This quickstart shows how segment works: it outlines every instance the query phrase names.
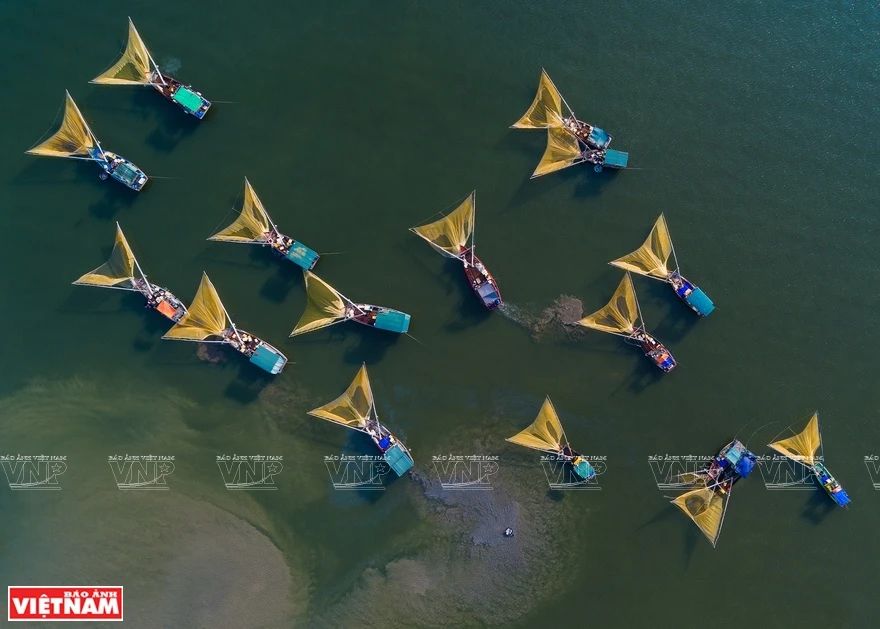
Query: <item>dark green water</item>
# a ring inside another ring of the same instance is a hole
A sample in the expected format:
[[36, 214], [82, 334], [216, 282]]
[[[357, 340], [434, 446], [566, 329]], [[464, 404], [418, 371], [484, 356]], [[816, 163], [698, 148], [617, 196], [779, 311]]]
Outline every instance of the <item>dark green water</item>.
[[[252, 5], [222, 1], [200, 7], [163, 1], [131, 8], [56, 2], [0, 2], [4, 130], [0, 201], [4, 358], [0, 363], [0, 445], [8, 454], [57, 454], [69, 457], [60, 492], [1, 492], [0, 571], [6, 584], [120, 584], [126, 586], [126, 623], [140, 627], [530, 626], [584, 622], [608, 626], [699, 626], [725, 608], [756, 626], [867, 626], [877, 614], [878, 501], [862, 457], [879, 450], [876, 353], [878, 193], [878, 14], [869, 3], [750, 2], [698, 7], [692, 3], [283, 3]], [[762, 454], [773, 435], [819, 408], [828, 464], [855, 501], [849, 512], [827, 510], [819, 493], [766, 491], [760, 477], [737, 486], [717, 549], [663, 499], [646, 460], [653, 454], [708, 454], [737, 433]], [[674, 351], [681, 367], [664, 377], [617, 339], [592, 332], [574, 340], [552, 330], [535, 340], [526, 328], [561, 293], [580, 298], [587, 313], [603, 305], [621, 277], [607, 262], [637, 247], [660, 212], [665, 212], [683, 271], [714, 299], [718, 311], [700, 322], [663, 285], [635, 279], [646, 325]], [[166, 325], [127, 295], [69, 285], [108, 254], [118, 220], [148, 275], [189, 302], [206, 270], [236, 322], [282, 348], [292, 363], [273, 381], [232, 357], [220, 366], [199, 361], [193, 344], [160, 341]], [[281, 229], [323, 253], [317, 272], [352, 298], [411, 312], [413, 340], [345, 326], [287, 341], [305, 303], [300, 274], [262, 250], [205, 241], [236, 201], [246, 174]], [[370, 370], [380, 415], [406, 440], [416, 459], [417, 478], [400, 478], [379, 495], [333, 492], [323, 456], [369, 450], [343, 430], [304, 415], [343, 390], [363, 360]], [[581, 117], [610, 131], [634, 168], [615, 175], [582, 168], [528, 181], [545, 143], [541, 133], [507, 130], [530, 103], [542, 65]], [[499, 279], [508, 315], [483, 313], [456, 268], [406, 231], [476, 188], [479, 253]], [[68, 88], [105, 147], [131, 159], [156, 179], [139, 196], [99, 179], [94, 165], [22, 155], [49, 126]], [[503, 441], [530, 422], [549, 393], [575, 448], [609, 459], [599, 492], [550, 494], [536, 457]], [[218, 102], [199, 124], [150, 91], [87, 85], [122, 48], [129, 11], [156, 60]], [[491, 494], [461, 495], [435, 489], [432, 454], [499, 454], [502, 463]], [[213, 457], [230, 453], [284, 455], [277, 492], [226, 492]], [[107, 467], [108, 454], [175, 455], [170, 492], [119, 492]], [[510, 523], [518, 530], [513, 541], [497, 536]]]

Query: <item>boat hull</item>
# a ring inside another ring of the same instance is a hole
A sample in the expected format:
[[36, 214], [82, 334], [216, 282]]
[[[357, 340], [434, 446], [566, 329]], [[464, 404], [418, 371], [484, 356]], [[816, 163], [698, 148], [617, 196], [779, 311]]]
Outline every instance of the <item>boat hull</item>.
[[757, 462], [757, 456], [752, 453], [739, 440], [734, 440], [722, 448], [719, 452], [710, 462], [704, 471], [707, 478], [707, 487], [719, 495], [727, 494], [735, 483], [744, 478], [748, 477]]
[[410, 315], [390, 308], [366, 304], [358, 304], [353, 307], [351, 316], [347, 316], [347, 318], [363, 325], [391, 332], [402, 334], [408, 331], [410, 320]]
[[695, 312], [701, 316], [708, 316], [715, 308], [714, 304], [708, 296], [697, 286], [676, 272], [674, 272], [667, 281], [671, 285], [677, 296]]
[[233, 330], [228, 330], [224, 335], [224, 342], [248, 358], [250, 363], [263, 370], [273, 375], [280, 374], [287, 362], [287, 357], [277, 349], [270, 344], [242, 329], [237, 329], [237, 336]]
[[471, 287], [478, 298], [487, 309], [493, 310], [500, 306], [503, 302], [496, 280], [478, 257], [470, 254], [470, 250], [463, 250], [459, 256], [464, 266], [464, 273]]
[[820, 485], [834, 502], [840, 506], [844, 507], [848, 505], [851, 501], [847, 493], [837, 480], [828, 471], [823, 464], [818, 463], [811, 468], [815, 476]]
[[581, 480], [586, 481], [593, 479], [596, 475], [595, 471], [588, 461], [580, 456], [575, 457], [570, 463], [574, 472]]
[[370, 433], [371, 438], [376, 446], [382, 453], [385, 460], [396, 474], [400, 477], [413, 467], [414, 463], [412, 456], [404, 444], [397, 439], [397, 438], [383, 427], [380, 428], [381, 436]]
[[201, 93], [196, 91], [189, 85], [185, 85], [178, 80], [166, 74], [161, 75], [166, 80], [164, 85], [158, 75], [154, 73], [152, 77], [152, 86], [168, 100], [176, 104], [185, 112], [201, 120], [211, 106], [211, 102], [204, 98]]
[[150, 178], [132, 162], [114, 153], [96, 147], [89, 150], [89, 154], [96, 162], [103, 172], [101, 176], [102, 179], [112, 178], [129, 188], [136, 191], [141, 191]]
[[670, 372], [678, 365], [667, 348], [654, 337], [642, 329], [637, 329], [631, 337], [639, 346], [642, 350], [645, 356], [656, 366], [665, 372]]
[[147, 288], [142, 280], [136, 284], [136, 288], [143, 294], [147, 301], [145, 305], [146, 308], [155, 310], [173, 322], [178, 322], [187, 312], [185, 305], [170, 291], [166, 288], [151, 284]]

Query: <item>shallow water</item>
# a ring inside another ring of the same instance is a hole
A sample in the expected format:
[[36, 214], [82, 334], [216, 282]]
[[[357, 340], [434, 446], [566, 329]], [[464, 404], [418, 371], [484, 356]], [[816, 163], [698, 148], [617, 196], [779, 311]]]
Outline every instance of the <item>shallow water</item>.
[[[876, 615], [878, 498], [862, 457], [880, 451], [876, 393], [878, 344], [871, 323], [877, 311], [878, 149], [877, 13], [869, 4], [737, 3], [707, 7], [634, 1], [605, 4], [358, 3], [250, 5], [221, 0], [208, 11], [162, 0], [145, 9], [105, 6], [99, 11], [64, 2], [0, 3], [6, 128], [0, 189], [5, 338], [0, 370], [0, 443], [7, 454], [63, 454], [68, 462], [57, 492], [1, 491], [0, 572], [8, 584], [125, 584], [126, 622], [136, 626], [529, 626], [580, 621], [611, 626], [689, 626], [718, 613], [717, 582], [752, 625], [867, 626]], [[831, 509], [820, 492], [770, 492], [759, 477], [738, 485], [715, 550], [657, 489], [647, 457], [657, 454], [710, 454], [736, 434], [756, 450], [819, 408], [827, 463], [854, 499], [849, 512]], [[206, 270], [236, 323], [279, 347], [292, 361], [275, 380], [230, 355], [213, 365], [198, 358], [196, 345], [160, 341], [167, 325], [133, 296], [68, 284], [106, 259], [118, 220], [150, 278], [189, 302]], [[348, 296], [408, 311], [414, 340], [349, 325], [287, 340], [305, 304], [301, 275], [265, 251], [203, 240], [229, 217], [247, 175], [280, 229], [324, 254], [315, 271]], [[680, 368], [665, 377], [618, 339], [596, 333], [567, 334], [560, 325], [579, 305], [587, 314], [605, 304], [621, 277], [607, 262], [639, 246], [661, 211], [665, 213], [683, 272], [716, 302], [717, 312], [700, 321], [660, 283], [634, 278], [646, 325], [674, 352]], [[304, 413], [342, 393], [362, 362], [368, 365], [380, 415], [414, 452], [416, 471], [376, 492], [334, 492], [324, 456], [373, 453], [361, 439]], [[530, 103], [543, 66], [580, 117], [609, 131], [634, 168], [598, 175], [586, 168], [528, 180], [543, 150], [543, 134], [507, 129]], [[406, 231], [476, 188], [478, 253], [497, 277], [507, 304], [497, 314], [484, 312], [455, 267]], [[67, 87], [105, 147], [128, 157], [154, 178], [141, 195], [98, 180], [95, 166], [23, 155], [51, 125]], [[157, 60], [217, 103], [200, 124], [149, 91], [88, 85], [122, 47], [128, 10]], [[550, 394], [574, 448], [608, 459], [598, 492], [550, 492], [538, 456], [503, 441], [531, 421]], [[284, 456], [275, 492], [226, 491], [215, 457], [234, 453]], [[166, 492], [119, 492], [107, 462], [110, 454], [176, 456]], [[439, 490], [433, 455], [499, 455], [492, 491], [461, 493]], [[818, 581], [837, 587], [803, 603]]]

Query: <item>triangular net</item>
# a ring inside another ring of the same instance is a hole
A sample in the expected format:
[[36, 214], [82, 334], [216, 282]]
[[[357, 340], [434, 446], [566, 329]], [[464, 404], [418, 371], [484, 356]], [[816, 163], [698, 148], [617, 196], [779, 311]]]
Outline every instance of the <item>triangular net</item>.
[[97, 142], [92, 135], [80, 111], [68, 92], [66, 95], [64, 117], [60, 128], [46, 140], [25, 152], [35, 155], [61, 157], [84, 156], [90, 155], [87, 149], [97, 147]]
[[562, 127], [552, 127], [547, 129], [547, 146], [544, 154], [532, 175], [533, 178], [551, 173], [577, 164], [585, 161], [582, 150], [576, 137], [569, 131]]
[[163, 338], [180, 340], [199, 341], [205, 340], [212, 336], [219, 336], [231, 326], [219, 297], [213, 285], [207, 275], [203, 273], [203, 277], [195, 297], [187, 312], [180, 321], [173, 326]]
[[127, 288], [134, 289], [134, 279], [135, 259], [132, 251], [118, 223], [114, 247], [108, 260], [102, 265], [79, 278], [74, 284], [90, 285], [94, 286]]
[[725, 509], [727, 503], [726, 498], [719, 496], [710, 489], [702, 487], [686, 492], [670, 502], [682, 510], [698, 527], [714, 547], [720, 534]]
[[627, 255], [613, 261], [609, 264], [640, 274], [664, 280], [671, 274], [667, 264], [672, 251], [672, 244], [671, 239], [664, 216], [661, 214], [644, 243], [639, 249]]
[[363, 364], [355, 378], [343, 394], [338, 398], [309, 412], [311, 415], [350, 427], [357, 428], [364, 427], [371, 414], [374, 403], [366, 368]]
[[537, 93], [532, 104], [526, 112], [512, 127], [517, 128], [544, 128], [561, 124], [562, 112], [562, 97], [545, 70], [542, 71]]
[[332, 325], [341, 321], [345, 318], [346, 305], [342, 295], [319, 277], [308, 271], [304, 271], [307, 297], [307, 303], [305, 311], [293, 330], [290, 336], [293, 336], [313, 331]]
[[271, 227], [268, 215], [261, 202], [247, 178], [245, 184], [244, 198], [241, 212], [236, 220], [226, 228], [209, 237], [209, 240], [252, 243], [265, 242], [265, 234], [270, 231]]
[[473, 191], [462, 204], [448, 215], [437, 221], [422, 226], [411, 228], [413, 232], [425, 239], [435, 248], [445, 255], [455, 258], [459, 257], [462, 247], [466, 246], [474, 227], [475, 207], [475, 194]]
[[546, 398], [538, 415], [533, 423], [521, 432], [506, 440], [535, 450], [558, 452], [565, 439], [563, 429], [552, 403], [549, 398]]
[[814, 413], [804, 430], [800, 433], [788, 438], [768, 444], [770, 447], [787, 457], [811, 466], [817, 462], [817, 456], [821, 444], [818, 426], [818, 414]]
[[598, 311], [578, 321], [578, 324], [605, 332], [621, 334], [631, 334], [634, 330], [635, 323], [638, 319], [638, 306], [632, 282], [631, 277], [627, 272], [619, 285], [608, 304]]
[[139, 85], [149, 84], [152, 72], [149, 55], [144, 43], [131, 20], [129, 18], [129, 31], [127, 45], [122, 55], [116, 63], [100, 75], [92, 79], [91, 83], [104, 84]]

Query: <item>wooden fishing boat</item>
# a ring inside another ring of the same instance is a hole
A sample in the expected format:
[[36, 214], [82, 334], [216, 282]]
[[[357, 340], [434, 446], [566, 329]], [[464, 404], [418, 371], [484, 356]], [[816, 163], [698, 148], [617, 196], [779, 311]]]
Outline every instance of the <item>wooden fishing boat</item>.
[[327, 327], [345, 321], [353, 321], [367, 326], [401, 334], [407, 332], [410, 321], [410, 315], [394, 309], [368, 304], [353, 302], [323, 280], [309, 271], [304, 271], [307, 299], [306, 309], [290, 335], [295, 336]]
[[117, 221], [115, 243], [109, 259], [101, 266], [80, 277], [73, 284], [140, 292], [146, 299], [146, 308], [155, 310], [173, 322], [179, 321], [187, 312], [186, 307], [169, 289], [150, 283], [137, 261]]
[[699, 528], [714, 547], [717, 543], [722, 527], [733, 485], [750, 474], [757, 462], [757, 457], [752, 453], [739, 440], [734, 440], [719, 451], [701, 471], [685, 475], [692, 488], [670, 502], [683, 511]]
[[851, 501], [847, 493], [836, 479], [832, 476], [823, 463], [824, 451], [818, 425], [818, 412], [815, 412], [802, 432], [782, 440], [769, 443], [770, 447], [807, 468], [815, 477], [821, 486], [836, 504], [845, 508]]
[[309, 412], [313, 416], [342, 425], [350, 429], [361, 432], [369, 436], [391, 468], [400, 477], [413, 466], [414, 461], [408, 448], [379, 421], [366, 367], [363, 363], [360, 369], [352, 382], [342, 396]]
[[103, 149], [100, 143], [89, 127], [70, 94], [66, 90], [65, 109], [62, 124], [56, 132], [47, 139], [28, 150], [26, 154], [92, 161], [102, 169], [100, 177], [103, 181], [111, 177], [133, 190], [140, 191], [148, 181], [148, 176], [132, 162], [117, 154]]
[[436, 250], [444, 256], [461, 261], [469, 284], [483, 305], [490, 310], [494, 310], [503, 303], [496, 280], [475, 253], [474, 234], [475, 212], [475, 191], [473, 191], [457, 209], [439, 220], [422, 226], [410, 228], [411, 231], [425, 240]]
[[[579, 120], [543, 68], [538, 90], [533, 102], [525, 114], [510, 127], [529, 129], [546, 129], [548, 133], [548, 143], [544, 154], [532, 176], [534, 178], [581, 163], [589, 163], [593, 165], [596, 172], [600, 172], [606, 167], [617, 169], [627, 168], [628, 162], [628, 153], [608, 148], [613, 138], [610, 134], [599, 128]], [[563, 105], [569, 114], [564, 114]]]
[[630, 275], [627, 272], [607, 305], [598, 311], [570, 325], [579, 325], [624, 337], [626, 341], [639, 346], [647, 358], [664, 372], [668, 372], [676, 367], [676, 362], [667, 348], [641, 325], [637, 325], [642, 319], [640, 310]]
[[127, 45], [120, 58], [109, 68], [90, 82], [96, 84], [152, 86], [167, 99], [177, 105], [185, 112], [199, 119], [203, 118], [210, 107], [212, 103], [204, 98], [201, 93], [167, 74], [163, 74], [153, 59], [129, 17], [129, 31]]
[[280, 232], [260, 201], [249, 181], [245, 177], [244, 201], [239, 215], [233, 223], [208, 238], [207, 240], [260, 245], [270, 247], [276, 256], [291, 261], [307, 271], [313, 269], [320, 257], [317, 253], [303, 244]]
[[[699, 315], [707, 316], [715, 309], [714, 304], [701, 289], [681, 275], [677, 258], [664, 215], [661, 213], [644, 244], [635, 251], [609, 263], [614, 266], [654, 279], [667, 282], [680, 299]], [[671, 270], [668, 266], [670, 255], [674, 258], [675, 268]]]
[[187, 312], [168, 332], [162, 339], [227, 345], [248, 358], [249, 362], [269, 373], [276, 374], [280, 373], [287, 362], [286, 356], [267, 342], [235, 325], [225, 308], [208, 276], [203, 273], [201, 283], [194, 299]]
[[583, 481], [592, 480], [596, 475], [595, 470], [585, 458], [571, 448], [554, 407], [548, 395], [545, 400], [536, 418], [532, 424], [506, 441], [511, 442], [532, 449], [554, 455], [560, 460], [571, 466], [577, 477]]

